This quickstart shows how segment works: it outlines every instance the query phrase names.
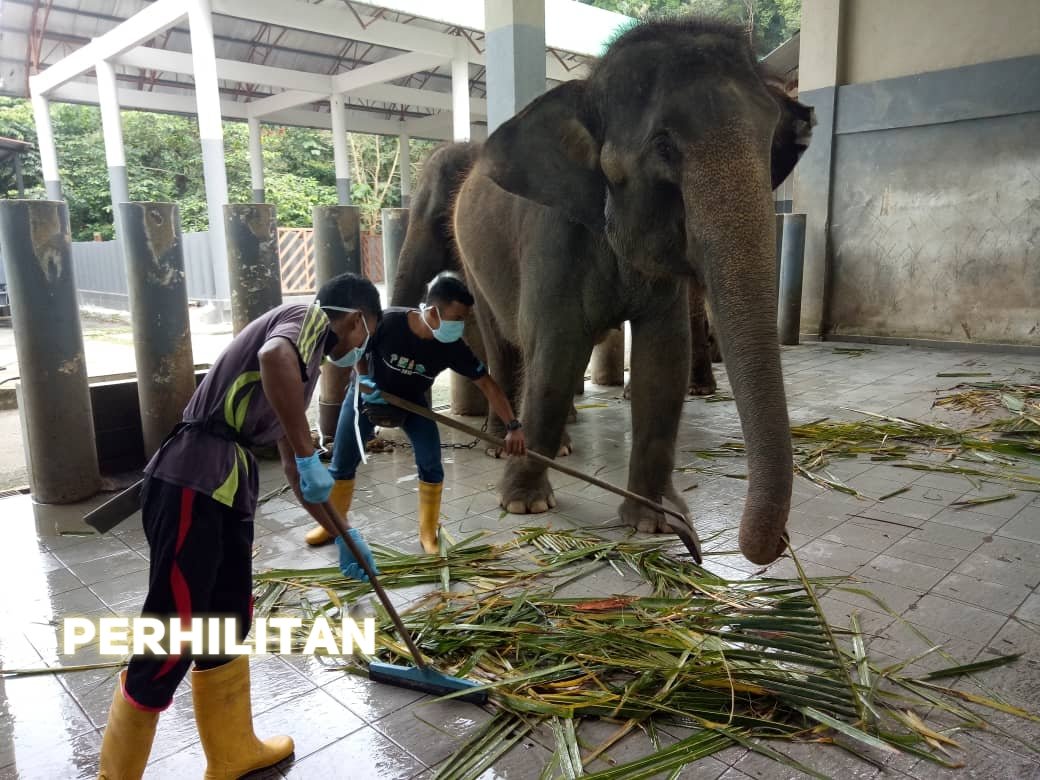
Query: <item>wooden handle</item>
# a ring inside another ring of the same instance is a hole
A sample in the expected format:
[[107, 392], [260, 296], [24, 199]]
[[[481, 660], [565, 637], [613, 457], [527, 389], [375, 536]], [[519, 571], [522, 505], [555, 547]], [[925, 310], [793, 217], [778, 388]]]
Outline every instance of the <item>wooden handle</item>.
[[367, 575], [370, 583], [397, 629], [399, 634], [411, 653], [414, 664], [421, 669], [426, 669], [427, 665], [424, 660], [411, 635], [391, 601], [388, 595], [380, 584], [374, 571], [348, 532], [330, 503], [327, 501], [316, 505], [322, 507], [328, 521], [343, 541]]
[[[699, 544], [685, 516], [678, 512], [631, 491], [621, 488], [572, 468], [559, 463], [553, 459], [529, 449], [527, 453], [527, 457], [552, 469], [576, 478], [656, 511], [664, 514], [671, 528], [681, 539], [693, 558], [699, 565], [702, 561]], [[479, 439], [500, 448], [505, 449], [505, 441], [490, 434], [406, 400], [385, 391], [381, 391], [382, 398], [389, 403], [402, 409]]]

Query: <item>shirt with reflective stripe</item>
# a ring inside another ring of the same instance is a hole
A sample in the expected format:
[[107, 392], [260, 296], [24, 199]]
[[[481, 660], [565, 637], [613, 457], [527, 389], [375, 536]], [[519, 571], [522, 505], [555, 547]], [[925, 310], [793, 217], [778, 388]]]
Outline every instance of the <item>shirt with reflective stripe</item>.
[[[260, 380], [259, 351], [271, 338], [286, 338], [296, 349], [305, 390], [303, 400], [308, 407], [318, 380], [328, 334], [328, 318], [322, 310], [312, 305], [286, 304], [271, 311], [248, 324], [218, 357], [187, 405], [183, 417], [185, 421], [210, 420], [227, 427], [252, 445], [270, 445], [283, 437], [283, 431], [272, 406], [264, 394]], [[239, 444], [196, 429], [186, 429], [177, 434], [147, 465], [146, 473], [168, 482], [193, 489], [249, 516], [253, 514], [258, 496], [258, 478], [256, 464], [251, 454]]]

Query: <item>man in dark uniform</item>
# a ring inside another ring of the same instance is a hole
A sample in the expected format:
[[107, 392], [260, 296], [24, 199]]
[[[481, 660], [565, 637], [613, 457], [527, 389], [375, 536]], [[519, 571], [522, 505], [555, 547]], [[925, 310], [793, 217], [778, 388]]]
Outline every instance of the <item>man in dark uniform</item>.
[[[324, 284], [313, 304], [284, 304], [252, 322], [237, 335], [217, 359], [185, 409], [183, 420], [148, 464], [142, 496], [142, 519], [150, 550], [150, 584], [142, 614], [189, 628], [192, 617], [235, 617], [239, 643], [246, 638], [252, 619], [252, 560], [253, 520], [258, 498], [258, 466], [248, 448], [277, 442], [287, 476], [300, 502], [317, 519], [321, 519], [313, 505], [327, 500], [334, 481], [320, 461], [312, 443], [307, 411], [324, 358], [342, 366], [355, 365], [382, 315], [378, 292], [370, 281], [346, 273]], [[101, 751], [100, 777], [111, 780], [142, 777], [160, 713], [170, 705], [176, 689], [194, 660], [191, 683], [196, 721], [207, 762], [206, 778], [233, 778], [279, 762], [293, 753], [293, 739], [282, 735], [261, 742], [252, 731], [248, 657], [193, 657], [178, 646], [165, 655], [134, 655], [115, 690]], [[368, 557], [371, 553], [352, 529]]]
[[[462, 338], [465, 321], [475, 300], [460, 277], [447, 271], [437, 276], [429, 287], [427, 301], [418, 309], [388, 308], [359, 367], [363, 413], [358, 414], [357, 384], [349, 391], [340, 412], [330, 473], [337, 479], [329, 500], [341, 517], [346, 518], [351, 503], [357, 466], [364, 461], [364, 443], [373, 437], [374, 427], [363, 408], [387, 405], [380, 395], [381, 389], [419, 405], [427, 406], [426, 396], [438, 374], [449, 368], [474, 381], [507, 428], [506, 453], [520, 456], [526, 453], [523, 431], [506, 396]], [[422, 546], [428, 553], [437, 553], [440, 506], [444, 475], [439, 432], [435, 422], [414, 414], [401, 413], [399, 423], [411, 442], [419, 475], [419, 533]], [[307, 533], [306, 540], [311, 545], [326, 544], [333, 536], [320, 524]], [[349, 576], [359, 576], [360, 566], [342, 557], [347, 548], [339, 539], [342, 571]]]

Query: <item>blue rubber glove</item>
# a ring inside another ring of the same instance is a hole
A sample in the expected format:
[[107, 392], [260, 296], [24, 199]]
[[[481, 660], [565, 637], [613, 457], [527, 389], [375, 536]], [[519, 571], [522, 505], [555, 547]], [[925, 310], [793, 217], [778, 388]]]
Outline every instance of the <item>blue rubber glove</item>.
[[300, 489], [304, 499], [310, 503], [321, 503], [328, 500], [334, 481], [328, 470], [320, 461], [318, 453], [316, 450], [311, 456], [303, 458], [298, 456], [295, 458], [300, 480]]
[[[341, 538], [337, 536], [336, 543], [339, 550], [339, 566], [342, 574], [347, 577], [368, 583], [369, 578], [350, 550]], [[380, 574], [369, 548], [357, 529], [352, 528], [347, 531], [352, 540], [359, 549], [368, 564], [376, 574]]]
[[381, 393], [373, 377], [363, 375], [359, 377], [359, 386], [369, 386], [374, 389], [370, 392], [366, 392], [362, 390], [360, 396], [361, 400], [368, 404], [386, 404], [387, 402], [382, 398]]

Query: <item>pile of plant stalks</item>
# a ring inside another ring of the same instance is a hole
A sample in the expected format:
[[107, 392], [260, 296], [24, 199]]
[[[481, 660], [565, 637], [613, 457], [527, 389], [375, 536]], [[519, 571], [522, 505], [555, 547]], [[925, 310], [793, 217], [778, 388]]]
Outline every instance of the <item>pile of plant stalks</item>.
[[1040, 384], [1018, 384], [1000, 381], [963, 383], [943, 391], [933, 405], [960, 411], [967, 411], [978, 414], [995, 410], [1006, 410], [1016, 414], [1035, 417], [1040, 416]]
[[[863, 456], [874, 462], [886, 462], [897, 468], [962, 475], [978, 490], [983, 482], [997, 483], [1025, 491], [1040, 492], [1040, 477], [1023, 470], [1026, 464], [1040, 462], [1040, 414], [1028, 414], [1029, 400], [1022, 400], [1022, 410], [1013, 416], [993, 420], [985, 424], [959, 428], [936, 422], [927, 422], [850, 409], [866, 419], [847, 421], [824, 419], [791, 427], [797, 474], [822, 487], [861, 497], [861, 493], [826, 470], [835, 460], [854, 459]], [[745, 442], [733, 440], [711, 450], [687, 450], [702, 460], [744, 457]], [[677, 468], [682, 472], [695, 472], [744, 479], [747, 475], [693, 462]], [[1015, 496], [1009, 492], [1001, 500]], [[980, 502], [993, 500], [983, 497]]]
[[[494, 717], [437, 770], [438, 779], [476, 778], [534, 730], [548, 729], [557, 748], [541, 777], [644, 778], [661, 775], [675, 778], [684, 766], [733, 745], [743, 746], [816, 777], [826, 777], [771, 746], [778, 740], [832, 743], [879, 767], [892, 753], [908, 753], [948, 767], [959, 767], [957, 731], [987, 726], [981, 711], [989, 708], [1039, 722], [1040, 718], [1004, 703], [983, 689], [943, 684], [1017, 659], [1008, 655], [963, 667], [950, 658], [950, 667], [916, 679], [904, 671], [917, 658], [893, 665], [873, 662], [855, 615], [848, 630], [828, 626], [816, 597], [817, 587], [845, 587], [838, 579], [808, 579], [795, 559], [799, 578], [729, 581], [669, 552], [674, 539], [608, 540], [587, 533], [525, 528], [511, 542], [490, 546], [473, 537], [451, 545], [443, 534], [441, 555], [408, 555], [374, 545], [383, 585], [391, 589], [424, 585], [435, 587], [406, 610], [404, 619], [426, 657], [441, 671], [473, 680], [488, 690]], [[315, 617], [335, 618], [371, 592], [369, 584], [343, 578], [335, 568], [311, 570], [275, 570], [256, 575], [257, 614], [304, 616], [298, 639], [301, 646]], [[604, 566], [638, 574], [648, 595], [560, 598], [554, 594], [561, 586]], [[688, 736], [632, 762], [589, 774], [586, 768], [632, 731], [643, 730], [659, 748], [661, 728], [680, 727]], [[406, 665], [413, 663], [385, 613], [377, 608], [377, 658]], [[577, 728], [582, 718], [610, 719], [618, 730], [602, 745], [581, 745]], [[369, 658], [327, 659], [332, 666], [363, 675]]]

